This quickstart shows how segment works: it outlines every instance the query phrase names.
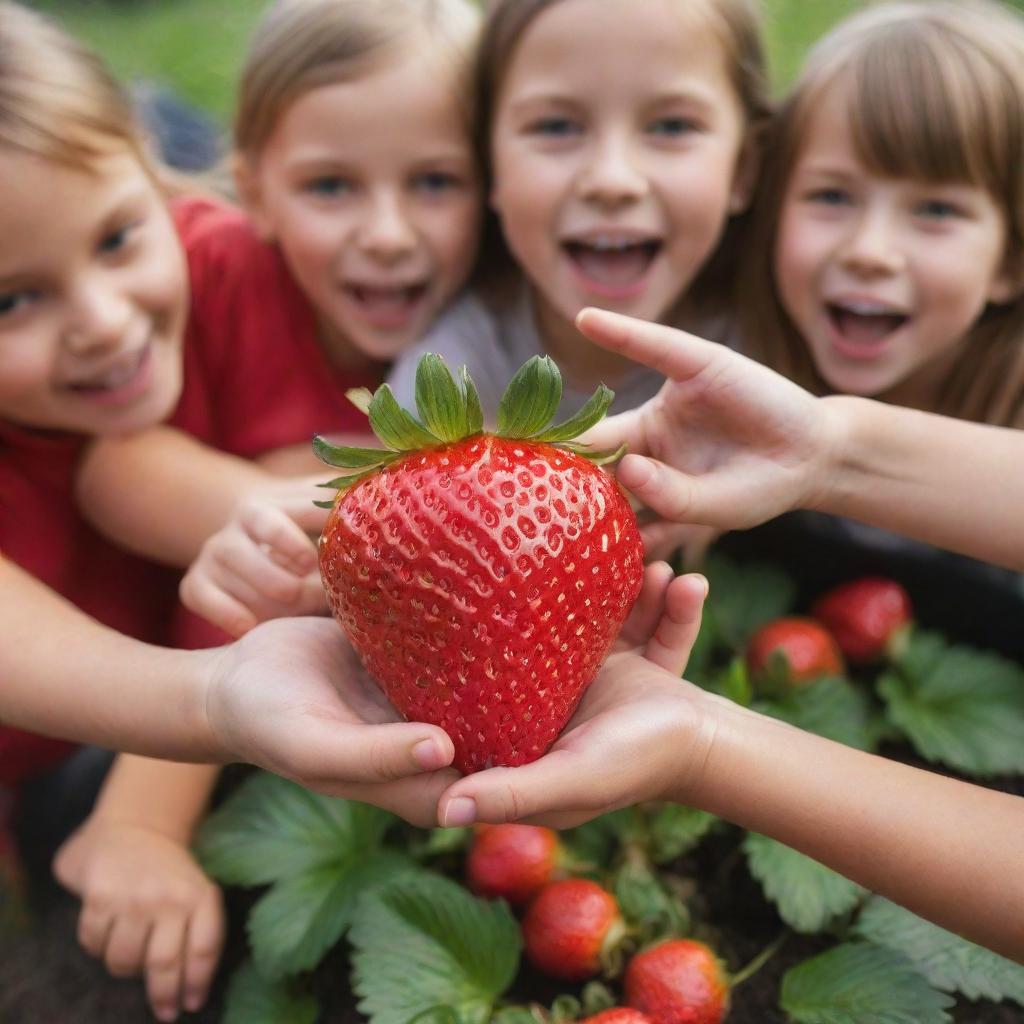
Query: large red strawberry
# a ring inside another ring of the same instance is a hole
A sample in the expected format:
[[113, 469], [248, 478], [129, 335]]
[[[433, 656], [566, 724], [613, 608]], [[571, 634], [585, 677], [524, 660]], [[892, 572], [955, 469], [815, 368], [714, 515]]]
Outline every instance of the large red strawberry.
[[652, 1024], [649, 1017], [637, 1010], [627, 1007], [614, 1006], [582, 1020], [581, 1024]]
[[615, 898], [598, 884], [585, 879], [567, 879], [550, 883], [542, 888], [530, 905], [523, 920], [522, 929], [525, 952], [534, 966], [550, 976], [573, 981], [581, 980], [598, 974], [623, 937], [625, 926]]
[[729, 997], [729, 983], [723, 968], [709, 947], [693, 939], [668, 940], [637, 954], [628, 964], [624, 979], [625, 1000], [629, 1006], [641, 1011], [655, 1024], [719, 1024], [727, 1012]]
[[876, 660], [886, 653], [894, 654], [914, 617], [909, 595], [899, 583], [882, 577], [864, 577], [836, 587], [820, 597], [812, 609], [812, 615], [831, 632], [844, 655], [853, 663], [866, 664]]
[[466, 861], [466, 874], [469, 887], [479, 895], [489, 898], [503, 898], [515, 906], [526, 903], [543, 885], [552, 880], [563, 857], [562, 847], [555, 832], [551, 829], [535, 826], [515, 824], [500, 824], [478, 828]]
[[584, 408], [564, 424], [549, 426], [561, 398], [561, 378], [551, 359], [535, 357], [515, 375], [500, 403], [496, 434], [485, 433], [478, 395], [463, 367], [457, 384], [438, 355], [421, 359], [415, 380], [419, 420], [399, 407], [387, 385], [358, 397], [386, 450], [342, 448], [316, 438], [313, 446], [324, 461], [351, 471], [331, 484], [341, 489], [320, 540], [320, 567], [331, 608], [369, 671], [405, 718], [437, 724], [446, 730], [455, 744], [455, 763], [464, 773], [495, 765], [520, 765], [541, 756], [563, 728], [602, 663], [641, 587], [643, 550], [634, 515], [617, 483], [571, 439], [603, 417], [613, 393], [601, 386]]
[[748, 643], [746, 654], [748, 668], [753, 678], [771, 677], [781, 673], [783, 682], [793, 685], [803, 685], [823, 676], [842, 674], [844, 669], [842, 657], [834, 639], [820, 624], [809, 619], [794, 617], [786, 617], [769, 622], [756, 631]]

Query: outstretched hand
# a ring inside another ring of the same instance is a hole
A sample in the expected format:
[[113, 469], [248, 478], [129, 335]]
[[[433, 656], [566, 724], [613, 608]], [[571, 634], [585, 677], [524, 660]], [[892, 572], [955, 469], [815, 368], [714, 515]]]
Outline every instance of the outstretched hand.
[[210, 652], [206, 705], [208, 724], [220, 747], [239, 760], [251, 762], [317, 791], [381, 806], [420, 826], [434, 826], [438, 797], [459, 775], [450, 765], [455, 752], [450, 739], [440, 727], [402, 721], [375, 683], [368, 677], [337, 624], [330, 619], [298, 618], [261, 623], [233, 645]]
[[627, 444], [629, 452], [618, 464], [619, 482], [665, 521], [699, 524], [725, 530], [751, 527], [789, 510], [813, 506], [826, 487], [833, 452], [839, 447], [839, 429], [823, 402], [775, 372], [722, 346], [669, 327], [589, 308], [577, 317], [577, 328], [593, 342], [661, 372], [668, 378], [658, 394], [639, 408], [605, 420], [587, 433], [587, 442], [601, 449]]
[[494, 768], [463, 778], [446, 790], [440, 800], [438, 819], [446, 827], [481, 822], [529, 821], [558, 828], [572, 827], [597, 815], [644, 800], [664, 798], [679, 789], [689, 773], [698, 773], [711, 737], [706, 723], [693, 699], [702, 692], [680, 678], [699, 630], [707, 581], [695, 574], [675, 578], [666, 563], [648, 565], [641, 594], [611, 656], [584, 695], [574, 716], [549, 752], [536, 761], [518, 768]]

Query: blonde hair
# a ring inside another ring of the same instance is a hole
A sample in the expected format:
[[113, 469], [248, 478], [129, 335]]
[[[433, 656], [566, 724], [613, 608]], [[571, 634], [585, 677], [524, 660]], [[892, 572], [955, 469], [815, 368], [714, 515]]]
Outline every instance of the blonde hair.
[[[727, 61], [729, 76], [746, 118], [749, 145], [767, 122], [772, 110], [759, 0], [686, 0], [690, 9], [706, 17], [721, 44]], [[475, 138], [478, 158], [487, 182], [493, 179], [490, 149], [490, 133], [501, 88], [517, 47], [529, 26], [539, 15], [563, 0], [491, 0], [478, 50], [475, 76], [477, 104]], [[732, 275], [738, 237], [735, 224], [731, 223], [688, 292], [699, 299], [709, 315], [715, 314]], [[481, 268], [486, 279], [498, 277], [511, 263], [497, 219], [492, 211], [487, 218], [482, 246]]]
[[254, 35], [242, 75], [234, 127], [235, 151], [248, 157], [260, 152], [287, 107], [312, 89], [361, 75], [371, 62], [397, 45], [429, 35], [431, 42], [450, 53], [457, 76], [457, 99], [465, 103], [467, 129], [472, 117], [469, 84], [469, 72], [480, 16], [471, 0], [278, 0], [263, 18]]
[[152, 168], [130, 100], [100, 59], [47, 18], [15, 3], [0, 0], [0, 146], [86, 170], [96, 159], [118, 151], [131, 151], [148, 170]]
[[[772, 266], [783, 198], [813, 112], [823, 100], [841, 90], [858, 159], [874, 174], [934, 183], [966, 183], [987, 190], [1002, 211], [1007, 233], [1007, 267], [1024, 272], [1024, 19], [993, 0], [933, 0], [927, 3], [903, 2], [872, 7], [846, 20], [817, 44], [770, 130], [762, 173], [755, 198], [744, 268], [738, 279], [735, 299], [745, 350], [819, 395], [831, 390], [815, 368], [807, 345], [781, 306]], [[970, 330], [960, 355], [943, 382], [934, 412], [1001, 425], [1024, 424], [1024, 292], [1012, 302], [988, 308]]]

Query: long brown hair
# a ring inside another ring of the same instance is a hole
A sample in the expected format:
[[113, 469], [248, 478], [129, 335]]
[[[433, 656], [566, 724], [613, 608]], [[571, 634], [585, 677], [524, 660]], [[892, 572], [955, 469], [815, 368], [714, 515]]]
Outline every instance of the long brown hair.
[[[901, 2], [870, 8], [844, 21], [817, 44], [768, 134], [764, 165], [753, 205], [751, 229], [734, 302], [746, 351], [816, 393], [827, 394], [831, 389], [816, 370], [808, 347], [780, 303], [772, 266], [783, 199], [813, 110], [827, 96], [840, 89], [858, 157], [872, 173], [935, 183], [965, 182], [988, 191], [1002, 212], [1007, 232], [1007, 266], [1024, 271], [1024, 19], [993, 0], [933, 0], [927, 3]], [[934, 412], [992, 424], [1024, 425], [1024, 290], [1013, 302], [989, 306], [971, 329], [959, 357], [942, 384]]]

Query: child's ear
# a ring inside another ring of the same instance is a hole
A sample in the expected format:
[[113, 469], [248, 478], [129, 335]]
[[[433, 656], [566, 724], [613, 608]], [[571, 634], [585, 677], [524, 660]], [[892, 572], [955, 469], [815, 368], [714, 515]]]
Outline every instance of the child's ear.
[[273, 232], [267, 218], [258, 171], [251, 158], [236, 152], [231, 158], [231, 170], [239, 200], [245, 209], [253, 225], [260, 237], [267, 241], [273, 241]]
[[1020, 252], [1008, 254], [1005, 259], [1002, 267], [993, 279], [989, 287], [988, 298], [989, 302], [996, 305], [1005, 305], [1017, 300], [1024, 292], [1024, 253]]
[[765, 129], [758, 126], [750, 128], [738, 156], [734, 173], [728, 208], [731, 215], [744, 212], [750, 204], [761, 168]]

